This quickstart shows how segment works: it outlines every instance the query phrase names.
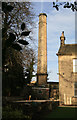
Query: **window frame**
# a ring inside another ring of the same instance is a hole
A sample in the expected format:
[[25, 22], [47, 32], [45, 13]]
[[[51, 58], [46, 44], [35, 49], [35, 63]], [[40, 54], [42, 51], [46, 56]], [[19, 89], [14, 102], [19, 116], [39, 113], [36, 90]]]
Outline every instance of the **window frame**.
[[77, 67], [77, 65], [74, 65], [74, 60], [77, 60], [77, 58], [73, 58], [73, 73], [77, 73], [77, 69], [75, 72], [75, 67]]

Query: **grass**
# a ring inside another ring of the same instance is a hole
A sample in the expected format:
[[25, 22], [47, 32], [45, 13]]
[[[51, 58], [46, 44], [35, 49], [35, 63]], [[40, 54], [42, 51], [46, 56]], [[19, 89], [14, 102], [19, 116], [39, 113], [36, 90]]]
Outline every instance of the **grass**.
[[15, 119], [19, 120], [26, 119], [24, 120], [28, 119], [26, 120], [31, 120], [32, 116], [31, 118], [31, 115], [27, 115], [26, 113], [24, 114], [22, 110], [21, 108], [21, 110], [16, 108], [14, 109], [9, 105], [2, 108], [2, 120], [6, 119], [5, 120]]
[[56, 109], [47, 114], [43, 116], [42, 115], [42, 119], [46, 120], [50, 120], [52, 118], [59, 118], [57, 119], [62, 118], [67, 118], [71, 119], [69, 118], [76, 119], [77, 119], [76, 117], [77, 109], [77, 108], [69, 107], [57, 107]]

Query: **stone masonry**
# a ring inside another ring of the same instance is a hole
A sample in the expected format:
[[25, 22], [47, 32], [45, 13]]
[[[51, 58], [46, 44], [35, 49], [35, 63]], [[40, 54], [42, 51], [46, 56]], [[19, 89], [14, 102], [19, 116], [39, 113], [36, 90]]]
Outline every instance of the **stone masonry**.
[[[61, 45], [57, 54], [58, 58], [59, 74], [58, 72], [59, 76], [59, 95], [60, 105], [64, 104], [67, 105], [71, 105], [76, 103], [77, 105], [77, 99], [74, 95], [74, 83], [77, 82], [77, 73], [74, 73], [73, 70], [73, 59], [76, 58], [77, 58], [77, 44], [65, 44], [64, 40], [66, 40], [65, 39], [64, 34], [64, 32], [62, 32], [62, 36], [60, 37], [61, 41]], [[64, 37], [64, 39], [63, 38]]]
[[37, 79], [38, 85], [45, 85], [47, 82], [47, 25], [46, 21], [47, 15], [44, 13], [40, 13], [39, 16], [39, 31], [38, 35], [39, 33], [38, 38], [38, 58], [37, 73]]

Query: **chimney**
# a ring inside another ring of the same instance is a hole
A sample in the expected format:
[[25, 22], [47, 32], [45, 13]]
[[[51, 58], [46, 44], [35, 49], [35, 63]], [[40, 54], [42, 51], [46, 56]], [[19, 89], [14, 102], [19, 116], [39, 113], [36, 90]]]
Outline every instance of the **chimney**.
[[60, 38], [61, 42], [60, 46], [64, 46], [65, 44], [65, 40], [64, 31], [62, 31], [62, 34]]
[[40, 13], [39, 16], [39, 26], [38, 41], [38, 57], [37, 72], [37, 81], [39, 85], [45, 85], [47, 82], [47, 21], [46, 23], [47, 15], [44, 13]]

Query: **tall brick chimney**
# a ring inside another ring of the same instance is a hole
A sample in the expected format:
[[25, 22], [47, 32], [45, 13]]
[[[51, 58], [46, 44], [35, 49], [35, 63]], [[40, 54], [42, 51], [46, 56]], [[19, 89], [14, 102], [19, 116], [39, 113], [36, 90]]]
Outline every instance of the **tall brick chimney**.
[[65, 40], [64, 31], [62, 31], [62, 34], [60, 38], [61, 42], [60, 46], [64, 46], [65, 44]]
[[46, 21], [47, 15], [44, 13], [40, 13], [39, 16], [39, 26], [38, 41], [38, 58], [37, 73], [37, 79], [38, 85], [43, 85], [47, 84], [47, 25]]

